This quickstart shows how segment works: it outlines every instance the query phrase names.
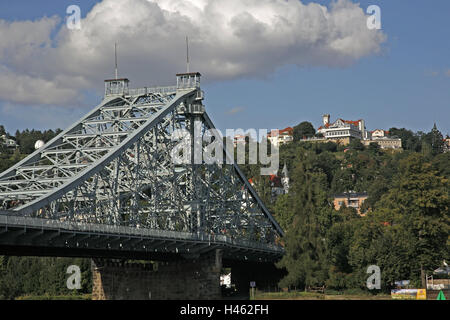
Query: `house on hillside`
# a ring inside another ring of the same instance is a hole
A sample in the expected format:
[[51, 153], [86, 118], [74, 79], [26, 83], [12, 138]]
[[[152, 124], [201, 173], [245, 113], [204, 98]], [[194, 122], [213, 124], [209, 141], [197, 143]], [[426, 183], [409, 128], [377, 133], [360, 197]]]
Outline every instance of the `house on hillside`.
[[385, 137], [389, 136], [389, 131], [386, 131], [381, 129], [377, 129], [369, 132], [371, 133], [369, 134], [370, 138], [376, 138]]
[[293, 141], [293, 128], [291, 127], [287, 127], [287, 128], [280, 130], [272, 130], [267, 136], [271, 144], [277, 147], [278, 147], [283, 144], [288, 143]]
[[282, 171], [281, 176], [273, 175], [269, 176], [270, 181], [272, 194], [272, 198], [276, 198], [278, 196], [282, 194], [287, 194], [289, 191], [289, 176], [286, 164], [285, 164]]
[[356, 209], [359, 215], [363, 216], [366, 215], [361, 213], [361, 209], [362, 205], [367, 198], [368, 198], [368, 194], [365, 192], [357, 192], [349, 191], [351, 192], [346, 192], [341, 194], [337, 194], [333, 195], [334, 200], [333, 202], [334, 208], [335, 210], [339, 210], [342, 206], [350, 207]]
[[[288, 170], [286, 164], [285, 164], [283, 168], [280, 176], [278, 175], [273, 174], [269, 176], [269, 182], [271, 190], [271, 196], [274, 201], [279, 195], [286, 194], [289, 192], [289, 180], [290, 182]], [[253, 178], [249, 178], [248, 181], [252, 187], [256, 189], [257, 187], [255, 182]], [[245, 199], [249, 198], [247, 194], [244, 198]]]
[[365, 146], [369, 146], [371, 144], [369, 143], [374, 143], [378, 144], [381, 149], [401, 149], [402, 147], [402, 142], [400, 138], [394, 137], [390, 137], [389, 135], [389, 131], [386, 131], [381, 129], [377, 129], [375, 130], [370, 132], [368, 136], [368, 139], [361, 141]]
[[444, 153], [446, 152], [450, 152], [450, 137], [447, 136], [444, 140], [444, 145], [443, 149]]
[[246, 137], [247, 137], [246, 135], [238, 134], [234, 136], [233, 140], [233, 144], [235, 148], [236, 148], [238, 144], [245, 144], [246, 142]]
[[338, 118], [335, 122], [331, 123], [329, 114], [325, 114], [322, 119], [324, 124], [317, 129], [317, 133], [322, 134], [325, 139], [342, 145], [348, 145], [352, 139], [357, 139], [361, 140], [367, 138], [367, 133], [364, 120], [360, 119], [355, 121]]
[[15, 149], [19, 148], [19, 146], [15, 140], [11, 138], [6, 136], [7, 135], [3, 135], [1, 136], [0, 137], [0, 144], [9, 149]]
[[348, 145], [352, 139], [358, 139], [366, 146], [370, 146], [370, 143], [375, 143], [379, 145], [381, 149], [402, 149], [402, 142], [400, 138], [389, 136], [389, 132], [382, 129], [378, 129], [371, 131], [366, 130], [364, 119], [354, 120], [346, 120], [339, 118], [331, 124], [329, 114], [325, 114], [322, 119], [323, 123], [318, 129], [317, 132], [323, 135], [323, 141], [331, 141], [343, 145]]

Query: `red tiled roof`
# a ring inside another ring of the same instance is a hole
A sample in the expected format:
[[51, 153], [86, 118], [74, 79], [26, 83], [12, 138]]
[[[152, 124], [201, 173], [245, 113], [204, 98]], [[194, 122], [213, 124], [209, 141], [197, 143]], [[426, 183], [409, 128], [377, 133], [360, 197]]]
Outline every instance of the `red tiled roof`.
[[[287, 127], [287, 128], [280, 130], [278, 130], [278, 135], [283, 135], [281, 134], [287, 133], [289, 135], [293, 135], [293, 128], [291, 127]], [[269, 136], [268, 137], [278, 136], [276, 134], [276, 131], [272, 131], [267, 135]], [[273, 136], [272, 133], [272, 132], [273, 132]]]
[[[362, 120], [353, 121], [349, 120], [345, 120], [340, 118], [335, 121], [340, 120], [343, 122], [347, 124], [352, 124], [356, 126], [359, 126], [359, 122]], [[325, 128], [330, 128], [328, 127], [332, 124], [328, 123], [324, 125], [319, 127], [318, 130], [324, 129], [323, 128], [325, 125]]]
[[290, 133], [288, 134], [293, 134], [293, 129], [292, 127], [288, 127], [282, 130], [280, 130], [280, 134], [286, 132]]
[[[327, 128], [331, 125], [328, 123], [324, 125], [326, 128]], [[323, 128], [323, 126], [321, 126], [317, 129], [319, 130]]]
[[280, 187], [282, 186], [281, 179], [279, 176], [273, 174], [269, 176], [269, 179], [273, 185], [272, 186], [276, 187]]
[[353, 121], [349, 120], [343, 120], [341, 119], [344, 123], [353, 124], [353, 125], [358, 126], [360, 121], [362, 120]]

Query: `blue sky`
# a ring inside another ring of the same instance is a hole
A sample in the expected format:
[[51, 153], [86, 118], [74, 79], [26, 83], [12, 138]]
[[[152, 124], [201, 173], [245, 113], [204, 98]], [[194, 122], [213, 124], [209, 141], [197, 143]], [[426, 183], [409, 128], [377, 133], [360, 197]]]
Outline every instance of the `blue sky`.
[[[444, 135], [450, 133], [450, 29], [448, 22], [450, 14], [450, 0], [423, 1], [414, 0], [358, 1], [363, 9], [375, 4], [381, 8], [382, 30], [388, 39], [382, 44], [380, 53], [363, 57], [351, 65], [343, 67], [311, 66], [298, 67], [293, 65], [285, 65], [263, 77], [243, 76], [232, 79], [208, 81], [208, 74], [204, 74], [205, 82], [203, 86], [206, 96], [205, 102], [207, 111], [219, 129], [234, 128], [282, 128], [295, 125], [303, 121], [311, 121], [316, 128], [320, 125], [322, 114], [329, 113], [333, 122], [337, 117], [350, 120], [365, 119], [367, 128], [371, 130], [378, 128], [405, 127], [414, 131], [429, 131], [435, 122]], [[12, 134], [16, 129], [33, 128], [39, 129], [64, 127], [75, 121], [98, 103], [101, 97], [94, 93], [85, 91], [86, 95], [82, 102], [69, 106], [16, 105], [0, 100], [0, 121]], [[43, 17], [57, 15], [64, 19], [67, 6], [74, 4], [81, 6], [83, 18], [98, 1], [72, 1], [59, 0], [31, 1], [17, 0], [12, 2], [0, 1], [0, 19], [11, 21], [35, 20]], [[191, 59], [191, 70], [200, 64], [193, 55]], [[315, 0], [302, 3], [312, 2], [328, 5], [330, 1]], [[126, 74], [131, 80], [134, 76]]]

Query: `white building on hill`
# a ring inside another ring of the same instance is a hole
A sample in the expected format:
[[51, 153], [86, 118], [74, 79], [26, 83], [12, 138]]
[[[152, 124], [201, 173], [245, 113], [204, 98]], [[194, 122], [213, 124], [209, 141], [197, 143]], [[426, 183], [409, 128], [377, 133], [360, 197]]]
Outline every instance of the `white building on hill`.
[[367, 132], [365, 126], [364, 120], [362, 119], [354, 121], [341, 119], [341, 118], [337, 119], [335, 122], [331, 123], [329, 114], [325, 114], [323, 117], [323, 125], [318, 128], [317, 132], [323, 134], [324, 138], [329, 139], [342, 139], [349, 140], [350, 138], [363, 139], [367, 139]]

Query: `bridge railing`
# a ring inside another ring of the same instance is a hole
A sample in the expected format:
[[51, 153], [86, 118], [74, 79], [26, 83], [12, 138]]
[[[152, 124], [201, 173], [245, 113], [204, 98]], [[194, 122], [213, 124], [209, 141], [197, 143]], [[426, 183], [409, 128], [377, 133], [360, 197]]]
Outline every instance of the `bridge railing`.
[[144, 237], [165, 238], [169, 239], [206, 242], [225, 245], [263, 250], [265, 251], [270, 250], [277, 252], [283, 252], [282, 247], [267, 243], [262, 243], [253, 241], [233, 239], [224, 235], [218, 235], [202, 233], [193, 233], [151, 229], [110, 225], [76, 222], [60, 221], [49, 219], [16, 216], [0, 214], [0, 225], [37, 228], [46, 229], [52, 229], [93, 233], [114, 234]]
[[146, 87], [142, 88], [128, 89], [128, 94], [132, 96], [143, 95], [154, 93], [159, 93], [163, 94], [174, 93], [176, 92], [177, 88], [176, 86], [168, 86], [164, 87]]

